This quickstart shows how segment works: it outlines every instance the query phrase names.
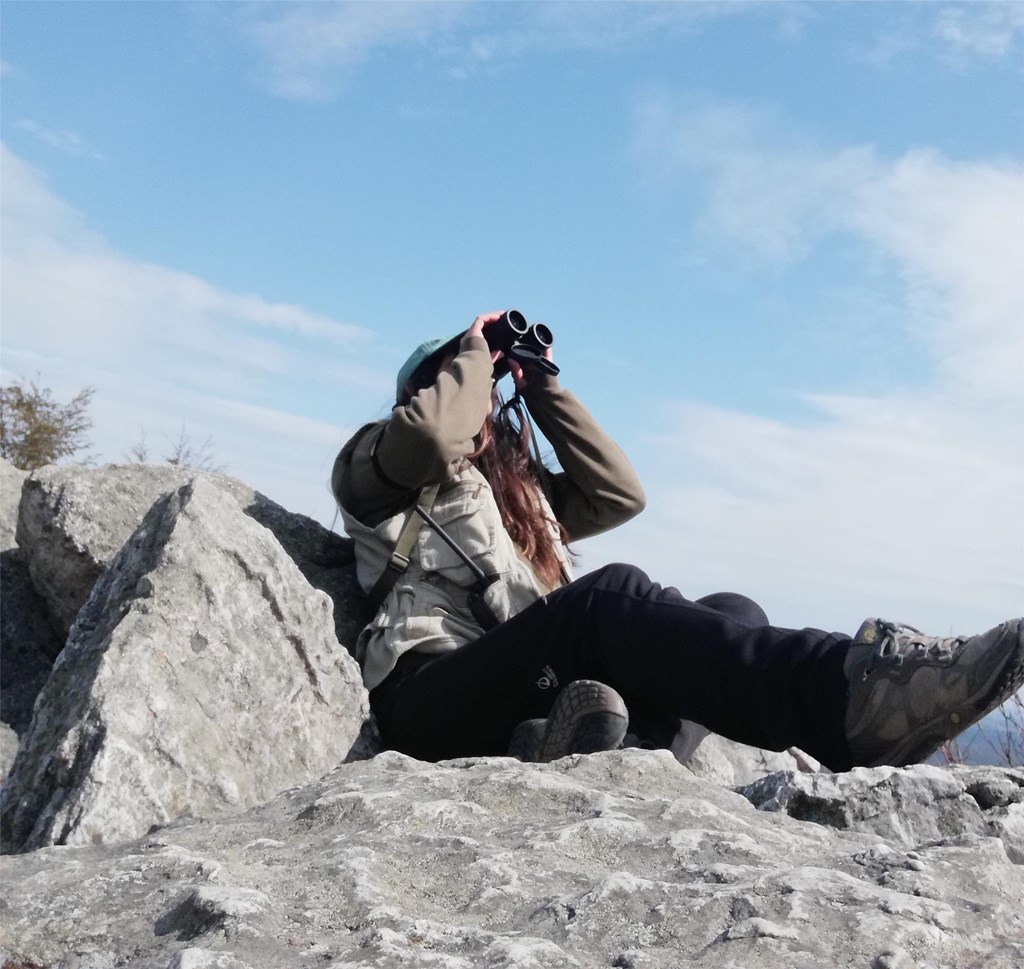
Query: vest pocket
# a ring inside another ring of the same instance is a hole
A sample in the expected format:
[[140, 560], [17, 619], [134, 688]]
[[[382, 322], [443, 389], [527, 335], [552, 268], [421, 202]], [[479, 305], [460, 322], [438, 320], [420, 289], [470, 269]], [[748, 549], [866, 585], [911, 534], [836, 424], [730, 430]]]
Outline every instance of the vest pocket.
[[[466, 500], [446, 507], [435, 518], [448, 536], [485, 575], [493, 574], [497, 568], [496, 546], [497, 542], [497, 524], [500, 520], [496, 508], [493, 515], [480, 514], [478, 502]], [[476, 576], [463, 559], [430, 526], [424, 526], [418, 537], [417, 556], [423, 571], [438, 573], [455, 584], [467, 588], [473, 585]]]
[[408, 642], [415, 642], [420, 651], [438, 652], [450, 650], [479, 638], [484, 631], [473, 622], [439, 607], [434, 607], [425, 615], [411, 616], [405, 621], [404, 630]]
[[448, 651], [479, 637], [482, 631], [469, 616], [463, 616], [442, 589], [430, 583], [422, 582], [414, 586], [399, 587], [396, 599], [396, 614], [388, 635], [391, 640], [402, 644], [401, 650], [414, 649], [423, 652], [436, 653]]

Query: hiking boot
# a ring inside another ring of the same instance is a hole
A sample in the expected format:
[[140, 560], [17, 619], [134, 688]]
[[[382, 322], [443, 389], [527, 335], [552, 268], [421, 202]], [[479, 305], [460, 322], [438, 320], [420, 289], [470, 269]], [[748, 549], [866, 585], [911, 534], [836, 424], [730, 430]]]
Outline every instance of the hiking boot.
[[517, 726], [509, 743], [508, 754], [527, 762], [549, 762], [569, 755], [616, 749], [620, 746], [627, 729], [628, 715], [624, 702], [615, 690], [597, 681], [579, 680], [569, 684], [559, 694], [547, 718], [524, 721]]
[[943, 744], [999, 706], [1024, 684], [1024, 619], [1011, 620], [980, 635], [942, 638], [926, 636], [915, 628], [870, 618], [863, 623], [850, 646], [843, 668], [848, 682], [848, 702], [845, 723], [846, 736], [854, 765], [876, 766], [884, 764], [900, 766], [922, 761]]
[[547, 719], [541, 718], [521, 721], [514, 730], [508, 746], [507, 755], [526, 762], [533, 762], [537, 760], [537, 755], [543, 745], [544, 735], [547, 729], [548, 723]]

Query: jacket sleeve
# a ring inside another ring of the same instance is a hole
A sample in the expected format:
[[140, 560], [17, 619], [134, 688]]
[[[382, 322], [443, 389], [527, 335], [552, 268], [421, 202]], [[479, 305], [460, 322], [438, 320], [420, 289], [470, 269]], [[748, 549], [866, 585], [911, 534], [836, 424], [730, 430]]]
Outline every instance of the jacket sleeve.
[[463, 338], [451, 372], [440, 374], [435, 384], [418, 392], [408, 404], [395, 406], [389, 419], [363, 426], [342, 449], [335, 462], [332, 477], [332, 490], [338, 503], [361, 522], [373, 526], [408, 506], [417, 491], [427, 485], [446, 481], [459, 470], [466, 456], [474, 450], [474, 441], [491, 409], [492, 369], [489, 348], [481, 336]]
[[638, 477], [621, 448], [606, 435], [591, 415], [571, 392], [561, 387], [556, 377], [532, 372], [522, 393], [535, 424], [551, 444], [564, 471], [548, 475], [545, 486], [553, 510], [572, 540], [579, 540], [606, 531], [634, 517], [645, 508], [646, 498]]

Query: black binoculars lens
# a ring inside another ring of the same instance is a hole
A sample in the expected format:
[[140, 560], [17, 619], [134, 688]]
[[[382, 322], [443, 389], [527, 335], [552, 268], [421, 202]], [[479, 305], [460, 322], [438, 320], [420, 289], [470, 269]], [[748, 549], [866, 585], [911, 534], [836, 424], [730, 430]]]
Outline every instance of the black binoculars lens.
[[505, 319], [512, 330], [516, 333], [521, 335], [527, 332], [529, 325], [524, 315], [520, 312], [516, 310], [509, 310], [505, 315]]
[[533, 324], [533, 338], [537, 344], [544, 348], [552, 347], [554, 341], [553, 334], [549, 327], [542, 323]]

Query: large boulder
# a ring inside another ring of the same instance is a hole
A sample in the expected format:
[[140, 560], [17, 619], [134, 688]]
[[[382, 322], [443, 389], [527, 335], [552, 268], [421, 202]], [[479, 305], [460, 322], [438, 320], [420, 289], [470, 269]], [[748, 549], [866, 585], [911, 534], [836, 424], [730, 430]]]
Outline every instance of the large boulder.
[[498, 757], [425, 764], [394, 753], [348, 765], [245, 814], [208, 821], [182, 820], [127, 844], [48, 850], [0, 861], [7, 902], [0, 962], [66, 968], [132, 965], [133, 969], [297, 969], [316, 966], [579, 969], [590, 966], [620, 969], [769, 969], [811, 967], [1019, 969], [1024, 962], [1024, 865], [1013, 864], [1000, 839], [966, 832], [905, 847], [879, 837], [758, 810], [739, 794], [695, 778], [667, 752], [628, 749], [535, 765]]
[[94, 587], [45, 686], [0, 799], [0, 830], [7, 850], [26, 850], [50, 844], [95, 843], [137, 837], [154, 824], [187, 814], [209, 816], [257, 805], [289, 786], [315, 778], [347, 758], [369, 716], [367, 697], [355, 663], [336, 639], [330, 598], [310, 586], [271, 532], [243, 513], [236, 500], [201, 477], [156, 502]]
[[356, 581], [352, 544], [308, 517], [290, 512], [236, 478], [170, 465], [108, 465], [93, 469], [76, 466], [48, 466], [33, 473], [23, 484], [17, 530], [18, 542], [25, 554], [35, 588], [46, 600], [56, 627], [65, 637], [97, 579], [132, 534], [154, 502], [195, 478], [204, 480], [233, 497], [249, 516], [271, 530], [313, 587], [326, 591], [335, 603], [338, 639], [349, 645], [365, 621], [363, 597]]

